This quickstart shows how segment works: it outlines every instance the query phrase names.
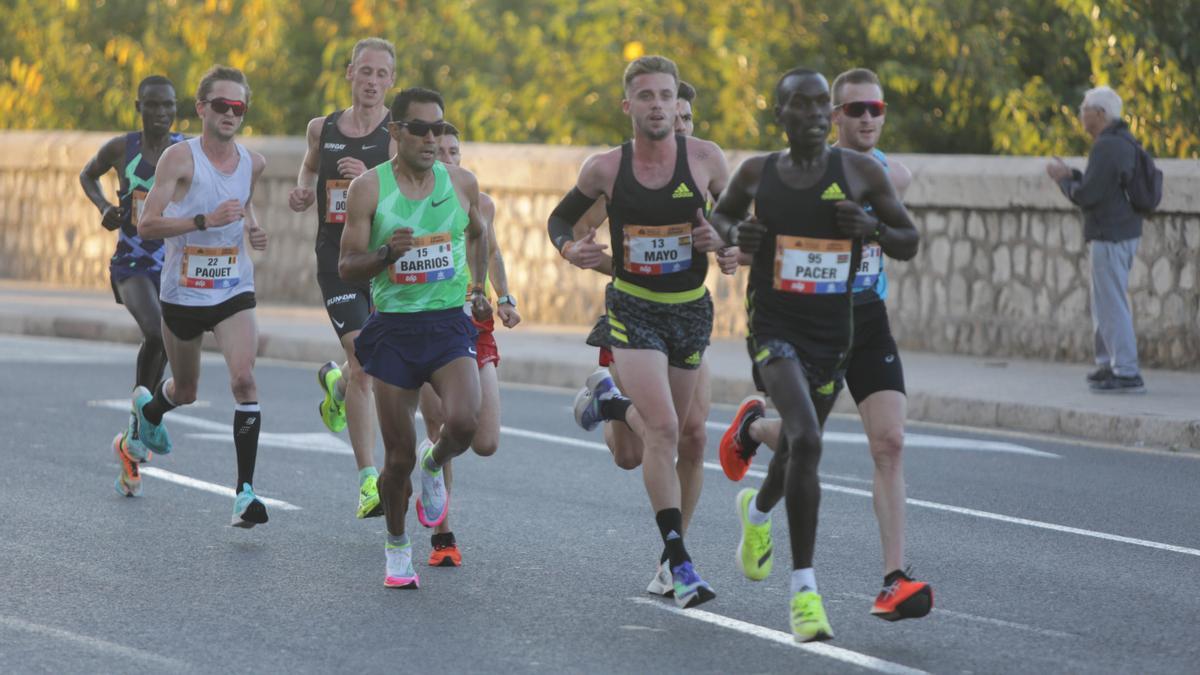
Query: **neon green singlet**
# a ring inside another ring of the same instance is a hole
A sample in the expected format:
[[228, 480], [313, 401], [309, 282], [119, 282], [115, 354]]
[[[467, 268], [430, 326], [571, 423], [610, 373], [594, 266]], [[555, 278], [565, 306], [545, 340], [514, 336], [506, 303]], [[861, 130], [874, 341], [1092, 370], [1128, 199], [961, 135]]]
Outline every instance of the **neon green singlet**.
[[414, 247], [372, 280], [372, 298], [377, 311], [392, 313], [410, 313], [461, 308], [470, 279], [470, 271], [467, 265], [464, 233], [470, 218], [462, 208], [446, 167], [440, 162], [435, 162], [432, 170], [435, 178], [435, 184], [430, 196], [420, 200], [409, 200], [398, 188], [390, 161], [373, 168], [379, 179], [379, 196], [373, 221], [370, 246], [372, 251], [386, 243], [394, 230], [403, 227], [412, 227], [416, 241]]

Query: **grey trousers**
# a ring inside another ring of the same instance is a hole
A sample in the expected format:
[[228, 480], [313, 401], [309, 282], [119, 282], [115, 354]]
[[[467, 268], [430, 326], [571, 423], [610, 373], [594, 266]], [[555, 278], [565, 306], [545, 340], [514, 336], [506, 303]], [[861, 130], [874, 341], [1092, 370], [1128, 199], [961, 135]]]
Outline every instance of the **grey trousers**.
[[1129, 273], [1136, 253], [1140, 237], [1118, 242], [1090, 241], [1091, 275], [1091, 299], [1095, 349], [1095, 363], [1100, 366], [1109, 365], [1115, 374], [1121, 376], [1131, 376], [1139, 374], [1136, 339], [1130, 305], [1127, 293]]

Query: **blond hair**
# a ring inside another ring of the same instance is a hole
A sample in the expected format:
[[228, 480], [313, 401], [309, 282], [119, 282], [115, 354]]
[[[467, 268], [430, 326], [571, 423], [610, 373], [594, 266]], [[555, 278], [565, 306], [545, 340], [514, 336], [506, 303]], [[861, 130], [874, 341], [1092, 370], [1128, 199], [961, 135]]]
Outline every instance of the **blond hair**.
[[679, 78], [678, 69], [675, 63], [666, 57], [657, 55], [648, 55], [637, 58], [629, 64], [624, 73], [623, 79], [625, 90], [629, 89], [634, 79], [640, 75], [661, 73], [672, 75], [678, 87]]

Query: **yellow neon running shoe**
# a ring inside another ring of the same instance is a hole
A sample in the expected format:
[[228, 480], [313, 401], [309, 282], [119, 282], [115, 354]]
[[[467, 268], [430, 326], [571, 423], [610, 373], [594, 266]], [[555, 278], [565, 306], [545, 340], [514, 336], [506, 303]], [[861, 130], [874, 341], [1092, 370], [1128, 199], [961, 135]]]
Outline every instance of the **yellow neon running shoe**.
[[336, 363], [329, 361], [318, 370], [318, 382], [324, 394], [324, 398], [318, 406], [322, 421], [330, 431], [336, 433], [344, 430], [346, 426], [345, 405], [344, 400], [339, 401], [335, 395], [338, 380], [342, 378], [342, 372]]
[[362, 482], [360, 486], [358, 505], [356, 516], [358, 519], [362, 519], [382, 516], [384, 513], [378, 492], [377, 485], [377, 476], [367, 476]]
[[736, 559], [738, 569], [750, 580], [758, 581], [766, 579], [772, 570], [773, 560], [773, 546], [771, 532], [771, 519], [760, 525], [753, 524], [748, 517], [749, 506], [757, 496], [759, 490], [751, 488], [745, 488], [738, 493], [736, 500], [737, 509], [741, 526], [741, 538], [738, 545]]
[[794, 641], [799, 642], [821, 641], [832, 639], [834, 635], [823, 606], [821, 596], [812, 590], [803, 590], [794, 594], [791, 603], [791, 624]]

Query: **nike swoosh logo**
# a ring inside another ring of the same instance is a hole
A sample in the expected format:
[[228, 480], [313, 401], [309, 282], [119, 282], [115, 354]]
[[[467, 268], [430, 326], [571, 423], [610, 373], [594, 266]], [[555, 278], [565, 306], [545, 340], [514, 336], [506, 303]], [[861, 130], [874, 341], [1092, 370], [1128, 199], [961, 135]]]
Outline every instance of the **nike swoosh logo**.
[[336, 327], [340, 329], [344, 327], [344, 322], [340, 322], [335, 319], [332, 319], [332, 321], [336, 326]]
[[472, 355], [477, 355], [477, 353], [475, 349], [473, 348], [468, 348], [468, 352]]
[[436, 208], [450, 199], [448, 196], [440, 201], [433, 201], [431, 204], [432, 208]]
[[377, 146], [373, 145], [363, 145], [361, 150], [368, 150], [373, 148]]

